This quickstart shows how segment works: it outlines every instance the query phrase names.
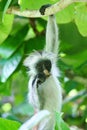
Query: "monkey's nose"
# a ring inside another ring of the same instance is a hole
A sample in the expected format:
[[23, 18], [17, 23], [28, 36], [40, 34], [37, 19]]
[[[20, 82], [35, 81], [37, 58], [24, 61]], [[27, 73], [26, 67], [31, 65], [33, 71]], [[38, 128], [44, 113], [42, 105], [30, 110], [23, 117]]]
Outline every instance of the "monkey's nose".
[[48, 70], [46, 68], [43, 72], [46, 76], [50, 76], [50, 74]]

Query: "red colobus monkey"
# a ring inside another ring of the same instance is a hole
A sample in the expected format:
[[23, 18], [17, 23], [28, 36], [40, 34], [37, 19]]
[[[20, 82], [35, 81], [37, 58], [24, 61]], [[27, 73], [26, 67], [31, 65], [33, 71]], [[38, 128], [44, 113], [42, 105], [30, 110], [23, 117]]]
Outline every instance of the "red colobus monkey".
[[[61, 87], [58, 78], [58, 69], [56, 66], [57, 57], [58, 51], [59, 42], [58, 37], [58, 30], [56, 22], [55, 17], [54, 15], [50, 15], [48, 19], [48, 21], [46, 31], [46, 43], [45, 47], [43, 51], [36, 51], [31, 54], [25, 59], [24, 64], [25, 66], [29, 68], [29, 75], [30, 77], [28, 86], [29, 88], [29, 92], [28, 97], [29, 101], [33, 106], [37, 114], [34, 115], [31, 119], [26, 122], [21, 126], [20, 130], [28, 130], [33, 129], [32, 123], [35, 125], [35, 119], [38, 120], [39, 115], [40, 113], [42, 114], [42, 118], [40, 121], [36, 121], [37, 122], [39, 123], [37, 129], [38, 130], [54, 130], [55, 126], [55, 111], [61, 112], [62, 100], [62, 96]], [[42, 6], [40, 10], [41, 13], [44, 14], [45, 10], [48, 7], [46, 6]]]

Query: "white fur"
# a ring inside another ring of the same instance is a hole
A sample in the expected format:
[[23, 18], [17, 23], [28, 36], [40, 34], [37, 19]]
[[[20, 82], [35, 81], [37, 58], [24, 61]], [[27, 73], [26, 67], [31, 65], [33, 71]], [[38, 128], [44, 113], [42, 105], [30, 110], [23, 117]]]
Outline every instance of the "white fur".
[[[47, 130], [54, 130], [55, 122], [55, 113], [56, 111], [60, 112], [61, 111], [62, 101], [61, 89], [60, 84], [57, 79], [57, 78], [51, 75], [43, 84], [38, 87], [39, 99], [42, 106], [41, 106], [44, 111], [44, 109], [50, 111], [52, 115], [50, 119], [47, 120], [47, 119], [42, 122], [41, 123], [39, 127], [39, 130]], [[43, 129], [42, 128], [43, 125], [41, 125], [45, 123], [44, 122], [48, 123], [46, 124], [45, 125], [43, 128]]]
[[46, 110], [43, 110], [41, 111], [36, 114], [30, 119], [25, 122], [19, 129], [20, 130], [30, 130], [39, 123], [40, 123], [42, 119], [43, 121], [45, 117], [46, 118], [49, 119], [50, 117], [50, 112]]
[[32, 75], [36, 75], [37, 73], [36, 69], [35, 68], [36, 62], [37, 64], [39, 60], [48, 59], [51, 61], [52, 65], [52, 74], [55, 72], [57, 75], [58, 76], [57, 70], [56, 67], [56, 62], [55, 64], [57, 57], [55, 56], [56, 55], [51, 52], [48, 52], [44, 51], [43, 50], [42, 55], [37, 51], [35, 51], [29, 55], [24, 61], [24, 64], [27, 68], [28, 66], [30, 70], [29, 73], [30, 77]]
[[[54, 130], [55, 122], [55, 111], [61, 111], [62, 101], [62, 94], [60, 84], [57, 78], [57, 77], [59, 73], [57, 68], [56, 65], [58, 50], [58, 31], [56, 21], [54, 16], [49, 16], [47, 27], [46, 34], [46, 42], [45, 51], [44, 51], [41, 53], [40, 53], [36, 51], [30, 55], [30, 56], [25, 59], [24, 64], [26, 66], [30, 68], [29, 75], [30, 75], [29, 86], [28, 84], [29, 90], [29, 95], [28, 93], [29, 102], [33, 105], [34, 109], [38, 112], [37, 115], [41, 112], [39, 111], [48, 110], [46, 111], [50, 112], [50, 117], [47, 117], [39, 123], [38, 130]], [[37, 71], [35, 67], [36, 63], [38, 63], [39, 60], [43, 60], [44, 59], [49, 59], [51, 62], [52, 66], [51, 70], [51, 74], [42, 84], [37, 87], [37, 79], [34, 78], [37, 74]], [[26, 123], [23, 128], [25, 128], [20, 130], [27, 130], [26, 127]], [[36, 80], [33, 85], [32, 87], [32, 83], [34, 79]], [[35, 117], [35, 115], [33, 116]], [[35, 119], [37, 118], [33, 118]], [[32, 120], [34, 121], [36, 120]], [[28, 123], [27, 124], [28, 126]]]
[[52, 52], [57, 55], [58, 53], [59, 44], [58, 33], [58, 28], [56, 22], [55, 16], [53, 15], [51, 16], [49, 16], [48, 19], [47, 27], [46, 32], [46, 43], [45, 50], [48, 52]]
[[[30, 78], [28, 88], [29, 86], [29, 93], [28, 95], [29, 101], [33, 106], [35, 109], [35, 111], [39, 112], [41, 110], [47, 110], [51, 112], [51, 116], [48, 120], [47, 118], [42, 121], [39, 125], [39, 126], [38, 130], [54, 130], [55, 120], [55, 111], [59, 111], [59, 112], [61, 111], [62, 101], [62, 94], [60, 84], [57, 78], [58, 74], [59, 73], [57, 68], [56, 65], [56, 58], [55, 53], [54, 55], [51, 51], [50, 53], [44, 51], [43, 50], [42, 55], [38, 52], [35, 52], [30, 55], [26, 60], [25, 58], [24, 64], [30, 68], [29, 74], [31, 75]], [[37, 89], [37, 78], [36, 80], [33, 86], [32, 87], [32, 83], [35, 77], [36, 74], [37, 76], [37, 70], [36, 72], [35, 67], [36, 63], [40, 60], [44, 60], [42, 59], [50, 59], [51, 63], [52, 63], [51, 74], [46, 80], [45, 82], [40, 85], [39, 86]]]

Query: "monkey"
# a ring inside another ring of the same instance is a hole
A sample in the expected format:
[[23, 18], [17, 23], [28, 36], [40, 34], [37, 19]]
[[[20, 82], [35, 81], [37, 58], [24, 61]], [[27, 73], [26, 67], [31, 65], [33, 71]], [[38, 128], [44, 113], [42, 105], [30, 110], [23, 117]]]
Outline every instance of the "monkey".
[[[28, 56], [24, 61], [24, 65], [29, 68], [29, 75], [30, 77], [28, 85], [29, 92], [28, 95], [29, 103], [32, 104], [33, 107], [35, 111], [36, 115], [40, 112], [47, 110], [50, 114], [51, 115], [45, 118], [40, 122], [39, 123], [36, 129], [39, 130], [54, 130], [56, 121], [55, 120], [55, 113], [56, 111], [61, 112], [62, 102], [62, 96], [61, 87], [60, 83], [58, 79], [59, 72], [57, 66], [56, 66], [58, 51], [59, 42], [58, 37], [58, 29], [55, 17], [54, 15], [50, 15], [48, 19], [46, 31], [46, 44], [44, 50], [40, 51], [35, 51]], [[41, 14], [44, 15], [45, 10], [48, 6], [49, 9], [49, 5], [45, 5], [47, 6], [42, 6], [40, 9]], [[23, 128], [22, 126], [20, 130], [23, 130], [24, 126]], [[27, 129], [25, 128], [25, 130], [29, 130]], [[25, 127], [27, 126], [25, 125], [24, 125]]]

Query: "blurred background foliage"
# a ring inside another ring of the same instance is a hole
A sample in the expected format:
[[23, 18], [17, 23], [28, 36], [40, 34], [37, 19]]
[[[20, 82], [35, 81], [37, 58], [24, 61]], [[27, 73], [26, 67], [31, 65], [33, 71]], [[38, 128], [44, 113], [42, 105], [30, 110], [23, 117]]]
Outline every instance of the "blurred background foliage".
[[[27, 9], [39, 9], [43, 5], [48, 3], [53, 4], [59, 0], [39, 0], [36, 2], [33, 0], [29, 1], [29, 0], [15, 0], [1, 0], [0, 3], [0, 117], [10, 119], [21, 123], [23, 122], [33, 115], [33, 108], [29, 105], [27, 99], [28, 87], [28, 82], [29, 78], [27, 73], [27, 69], [23, 65], [23, 61], [26, 56], [34, 50], [43, 50], [45, 43], [45, 32], [47, 20], [40, 18], [34, 19], [36, 18], [27, 18], [15, 16], [10, 14], [6, 14], [8, 7], [16, 6], [20, 7], [20, 11]], [[58, 66], [60, 70], [60, 74], [59, 79], [61, 83], [63, 90], [63, 105], [62, 109], [63, 115], [63, 119], [71, 126], [76, 126], [84, 130], [87, 130], [87, 3], [83, 2], [81, 3], [75, 3], [69, 6], [63, 10], [57, 13], [56, 17], [59, 28], [59, 36], [60, 44], [59, 53]], [[16, 130], [20, 124], [17, 124], [15, 129], [13, 125], [13, 130]], [[4, 127], [3, 125], [1, 130], [4, 130]], [[0, 119], [1, 123], [4, 121]], [[12, 126], [14, 123], [12, 120]], [[8, 126], [10, 127], [10, 121]], [[9, 130], [8, 127], [6, 130]]]

